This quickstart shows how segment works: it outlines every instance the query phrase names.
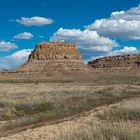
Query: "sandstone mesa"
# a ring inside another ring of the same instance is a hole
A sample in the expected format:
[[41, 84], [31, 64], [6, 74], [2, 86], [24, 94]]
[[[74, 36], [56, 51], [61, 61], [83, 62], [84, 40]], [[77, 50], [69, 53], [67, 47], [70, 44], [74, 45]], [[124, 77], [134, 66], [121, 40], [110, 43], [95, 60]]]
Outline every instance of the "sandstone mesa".
[[3, 72], [3, 75], [14, 75], [18, 74], [19, 75], [37, 75], [37, 74], [46, 76], [57, 75], [57, 74], [60, 75], [60, 74], [64, 75], [78, 73], [89, 72], [91, 71], [89, 67], [89, 66], [86, 65], [82, 63], [82, 58], [78, 51], [77, 52], [77, 48], [75, 44], [66, 44], [63, 42], [42, 42], [38, 44], [37, 44], [35, 48], [31, 53], [28, 58], [28, 59], [24, 64], [19, 67], [18, 68], [6, 71]]

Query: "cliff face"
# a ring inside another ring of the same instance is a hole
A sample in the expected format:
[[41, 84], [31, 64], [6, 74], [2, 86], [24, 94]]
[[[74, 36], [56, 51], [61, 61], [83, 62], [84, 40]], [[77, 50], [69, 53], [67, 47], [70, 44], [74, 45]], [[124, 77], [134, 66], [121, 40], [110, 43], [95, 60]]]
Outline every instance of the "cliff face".
[[80, 55], [77, 50], [76, 45], [72, 44], [66, 44], [62, 42], [40, 42], [31, 53], [29, 56], [28, 61], [26, 62], [18, 68], [11, 70], [7, 71], [6, 73], [14, 74], [27, 75], [37, 75], [35, 74], [44, 75], [50, 75], [61, 74], [63, 75], [71, 73], [87, 72], [91, 71], [88, 66], [87, 66], [82, 63], [82, 59]]
[[110, 56], [106, 57], [97, 59], [92, 61], [88, 62], [88, 65], [93, 68], [107, 68], [112, 67], [127, 68], [136, 68], [140, 67], [140, 54], [129, 54], [131, 55], [126, 55]]
[[78, 53], [76, 49], [76, 45], [72, 44], [65, 44], [62, 42], [41, 42], [43, 43], [39, 43], [29, 56], [29, 61], [32, 60], [63, 60], [67, 59], [72, 60], [80, 60], [81, 62], [81, 57], [79, 53]]

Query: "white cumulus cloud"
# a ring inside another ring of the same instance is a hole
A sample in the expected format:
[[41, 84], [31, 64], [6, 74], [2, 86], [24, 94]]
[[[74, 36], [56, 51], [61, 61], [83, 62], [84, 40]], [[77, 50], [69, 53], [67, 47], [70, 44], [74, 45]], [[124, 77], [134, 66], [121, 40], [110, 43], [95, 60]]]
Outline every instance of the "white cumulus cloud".
[[2, 41], [0, 43], [0, 51], [9, 51], [13, 49], [17, 48], [17, 45], [14, 43]]
[[48, 18], [35, 16], [33, 17], [28, 18], [30, 17], [21, 17], [21, 18], [16, 20], [16, 22], [21, 24], [25, 26], [41, 26], [48, 25], [53, 23], [53, 20], [50, 18]]
[[27, 32], [23, 32], [23, 33], [18, 34], [13, 37], [16, 39], [30, 39], [34, 37], [31, 33]]
[[139, 6], [130, 9], [126, 11], [120, 11], [112, 12], [110, 18], [97, 20], [91, 24], [85, 27], [86, 29], [93, 30], [97, 31], [100, 35], [102, 35], [106, 37], [117, 38], [119, 38], [123, 40], [139, 40], [140, 38], [140, 5], [137, 5]]
[[96, 52], [96, 55], [100, 55], [100, 53], [107, 53], [113, 50], [111, 49], [119, 45], [114, 41], [108, 38], [100, 36], [96, 31], [92, 31], [88, 30], [87, 29], [82, 31], [79, 29], [67, 29], [59, 28], [58, 31], [54, 33], [50, 40], [53, 41], [60, 41], [68, 43], [74, 43], [78, 45], [78, 48], [81, 53], [82, 53], [84, 59], [85, 57], [89, 57], [93, 56]]
[[19, 50], [12, 54], [8, 56], [2, 57], [0, 59], [0, 69], [9, 69], [14, 68], [21, 65], [22, 64], [28, 59], [28, 57], [32, 50], [30, 49], [22, 49], [24, 50]]
[[33, 50], [29, 49], [25, 49], [17, 51], [16, 52], [5, 58], [13, 58], [11, 59], [15, 58], [13, 59], [18, 58], [27, 58], [31, 52]]
[[135, 53], [139, 53], [139, 50], [135, 47], [130, 47], [126, 46], [122, 49], [118, 50], [116, 50], [110, 53], [110, 55], [118, 55], [129, 54], [133, 53], [131, 54]]

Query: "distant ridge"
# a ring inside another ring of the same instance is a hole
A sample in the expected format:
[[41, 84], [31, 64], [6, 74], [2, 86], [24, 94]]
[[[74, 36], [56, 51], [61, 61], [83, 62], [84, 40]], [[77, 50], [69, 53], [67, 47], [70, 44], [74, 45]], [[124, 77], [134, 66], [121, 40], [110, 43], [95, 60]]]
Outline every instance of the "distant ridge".
[[128, 55], [124, 55], [110, 56], [97, 59], [88, 62], [88, 66], [89, 66], [95, 69], [98, 68], [122, 68], [126, 69], [124, 68], [139, 68], [140, 66], [140, 54], [130, 54]]

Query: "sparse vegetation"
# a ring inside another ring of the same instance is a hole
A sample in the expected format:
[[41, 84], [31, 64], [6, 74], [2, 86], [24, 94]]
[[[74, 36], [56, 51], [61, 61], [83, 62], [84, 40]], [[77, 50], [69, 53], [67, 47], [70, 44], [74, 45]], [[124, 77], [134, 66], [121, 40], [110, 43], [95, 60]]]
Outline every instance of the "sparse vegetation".
[[[51, 123], [52, 122], [57, 122], [67, 117], [76, 116], [82, 115], [85, 111], [89, 111], [97, 107], [103, 106], [107, 107], [108, 105], [116, 103], [124, 100], [133, 98], [140, 97], [140, 90], [139, 85], [108, 85], [94, 85], [91, 83], [69, 83], [67, 80], [67, 83], [41, 83], [40, 82], [34, 83], [12, 83], [0, 84], [0, 93], [1, 91], [0, 98], [0, 121], [3, 125], [0, 124], [0, 134], [1, 136], [9, 134], [9, 131], [18, 130], [19, 132], [23, 128], [25, 129], [31, 126], [35, 127], [39, 125], [47, 122]], [[70, 132], [70, 135], [66, 134], [65, 136], [61, 135], [62, 140], [66, 138], [66, 139], [70, 139], [79, 140], [80, 135], [83, 140], [93, 139], [93, 135], [98, 140], [112, 140], [115, 134], [116, 138], [115, 140], [119, 140], [121, 139], [117, 139], [117, 135], [120, 137], [126, 135], [130, 136], [131, 134], [124, 126], [124, 132], [120, 132], [118, 127], [109, 125], [107, 127], [105, 122], [103, 126], [97, 125], [92, 126], [88, 129], [88, 133], [81, 130], [76, 130], [76, 132]], [[133, 111], [134, 116], [130, 116], [133, 120], [138, 121], [135, 117], [136, 113], [134, 109]], [[98, 117], [102, 122], [107, 121], [107, 115], [105, 119], [101, 118], [98, 113]], [[120, 122], [120, 117], [118, 122], [114, 113], [114, 118], [112, 117], [113, 124], [115, 119], [117, 123]], [[133, 110], [128, 110], [127, 113], [131, 112]], [[125, 140], [131, 140], [125, 138], [121, 140]], [[125, 118], [125, 114], [121, 115]], [[101, 116], [106, 115], [105, 113]], [[133, 131], [132, 133], [137, 133]]]
[[127, 108], [114, 108], [116, 109], [105, 110], [104, 112], [97, 115], [100, 119], [105, 119], [111, 121], [109, 120], [114, 121], [116, 120], [117, 121], [123, 120], [122, 121], [124, 120], [125, 121], [131, 120], [134, 121], [140, 121], [140, 108], [131, 108], [133, 109]]
[[132, 127], [128, 124], [125, 124], [121, 123], [117, 125], [109, 123], [108, 124], [104, 123], [102, 125], [98, 125], [93, 123], [90, 123], [92, 124], [85, 129], [87, 130], [81, 129], [79, 127], [78, 131], [77, 129], [70, 132], [63, 134], [63, 133], [56, 139], [59, 140], [139, 140], [140, 138], [140, 128], [130, 128]]
[[93, 122], [96, 121], [93, 119], [88, 122], [85, 129], [79, 127], [75, 128], [77, 129], [71, 130], [67, 133], [61, 132], [60, 136], [55, 140], [59, 140], [101, 140], [139, 140], [140, 138], [140, 121], [139, 123], [140, 117], [140, 108], [130, 108], [118, 107], [114, 107], [108, 110], [107, 108], [102, 112], [96, 114], [96, 118], [97, 116], [100, 120], [101, 118], [101, 123], [98, 119], [99, 122], [97, 123]]
[[136, 92], [116, 93], [118, 94], [112, 93], [113, 88], [105, 88], [107, 89], [97, 91], [94, 94], [90, 94], [86, 96], [76, 96], [75, 97], [76, 93], [74, 93], [74, 96], [68, 97], [54, 102], [54, 101], [41, 100], [40, 102], [36, 102], [32, 103], [28, 102], [21, 102], [15, 103], [5, 102], [1, 102], [0, 106], [3, 110], [3, 111], [0, 115], [0, 120], [3, 121], [5, 120], [10, 121], [12, 120], [12, 122], [6, 124], [2, 130], [20, 127], [27, 126], [33, 124], [35, 124], [46, 121], [56, 120], [60, 119], [74, 115], [76, 115], [85, 111], [87, 111], [103, 105], [107, 105], [118, 102], [124, 99], [128, 99], [133, 97], [133, 96], [137, 97], [140, 96], [139, 92], [134, 91]]

